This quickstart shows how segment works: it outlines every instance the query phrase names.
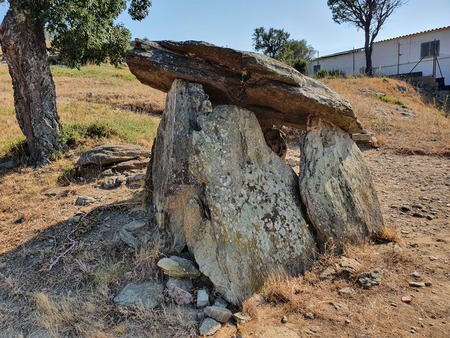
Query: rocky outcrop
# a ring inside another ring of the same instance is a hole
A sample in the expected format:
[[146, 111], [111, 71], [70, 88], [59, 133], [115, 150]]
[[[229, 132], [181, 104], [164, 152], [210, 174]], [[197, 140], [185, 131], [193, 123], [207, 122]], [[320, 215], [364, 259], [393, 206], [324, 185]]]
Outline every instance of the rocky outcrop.
[[378, 200], [367, 165], [359, 149], [346, 132], [329, 123], [316, 118], [311, 118], [308, 130], [303, 139], [301, 153], [300, 192], [308, 213], [309, 217], [315, 228], [320, 242], [330, 248], [342, 249], [346, 243], [359, 243], [379, 232], [384, 225]]
[[245, 52], [219, 47], [203, 42], [190, 41], [184, 42], [163, 41], [155, 42], [137, 40], [134, 48], [127, 56], [127, 63], [132, 73], [143, 83], [168, 93], [175, 78], [202, 84], [213, 105], [231, 104], [252, 110], [262, 126], [285, 125], [305, 129], [308, 115], [320, 117], [334, 124], [349, 133], [360, 133], [362, 128], [349, 103], [320, 83], [299, 73], [294, 69], [280, 62], [257, 53]]
[[[83, 153], [80, 157], [76, 164], [78, 167], [91, 165], [106, 166], [137, 159], [140, 158], [148, 158], [151, 153], [140, 146], [136, 145], [103, 145], [90, 150]], [[131, 167], [135, 168], [136, 166]]]
[[151, 173], [148, 178], [153, 184], [152, 196], [159, 226], [181, 234], [177, 236], [177, 247], [181, 248], [185, 243], [193, 254], [201, 272], [210, 278], [216, 288], [228, 301], [237, 304], [262, 286], [267, 275], [274, 270], [284, 270], [293, 274], [301, 273], [312, 260], [315, 252], [315, 243], [304, 217], [300, 201], [297, 176], [279, 157], [268, 148], [257, 120], [252, 112], [235, 106], [218, 106], [210, 113], [202, 111], [203, 102], [206, 98], [200, 85], [177, 79], [169, 92], [167, 103], [152, 155]]

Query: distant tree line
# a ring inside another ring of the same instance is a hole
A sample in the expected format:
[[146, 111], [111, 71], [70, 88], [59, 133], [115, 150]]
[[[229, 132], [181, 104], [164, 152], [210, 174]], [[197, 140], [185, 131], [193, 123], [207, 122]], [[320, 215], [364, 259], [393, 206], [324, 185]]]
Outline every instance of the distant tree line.
[[307, 66], [308, 60], [312, 59], [316, 53], [316, 50], [303, 39], [301, 40], [290, 39], [290, 34], [283, 29], [270, 28], [266, 30], [263, 26], [255, 29], [252, 37], [254, 49], [263, 53], [263, 54], [278, 60], [296, 69], [303, 74], [307, 74], [308, 69]]

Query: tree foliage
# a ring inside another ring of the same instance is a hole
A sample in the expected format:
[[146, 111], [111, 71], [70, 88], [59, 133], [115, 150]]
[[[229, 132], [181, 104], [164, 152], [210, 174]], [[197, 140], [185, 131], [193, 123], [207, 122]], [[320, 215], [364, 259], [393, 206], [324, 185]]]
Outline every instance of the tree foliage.
[[333, 19], [337, 24], [348, 23], [364, 30], [365, 34], [366, 73], [367, 75], [372, 76], [373, 74], [371, 57], [373, 48], [373, 43], [383, 25], [388, 17], [398, 8], [405, 4], [407, 0], [328, 0], [327, 3], [332, 12]]
[[291, 35], [283, 29], [278, 29], [270, 28], [266, 31], [265, 27], [260, 27], [255, 29], [252, 37], [254, 49], [257, 51], [261, 51], [263, 54], [273, 58], [278, 59], [281, 55], [284, 46], [288, 40]]
[[122, 61], [129, 47], [130, 33], [123, 25], [113, 22], [127, 7], [132, 19], [141, 20], [147, 16], [152, 0], [0, 0], [1, 3], [9, 2], [9, 9], [0, 27], [0, 42], [4, 57], [8, 65], [14, 89], [14, 100], [17, 118], [21, 130], [25, 134], [30, 152], [30, 163], [37, 166], [44, 165], [52, 154], [60, 150], [60, 137], [61, 127], [56, 107], [56, 94], [47, 56], [46, 31], [50, 38], [52, 51], [59, 54], [59, 59], [70, 67], [77, 67], [89, 61], [97, 63], [108, 62], [117, 65]]
[[88, 1], [78, 0], [0, 0], [0, 2], [8, 1], [11, 9], [25, 14], [33, 23], [45, 27], [51, 38], [51, 52], [59, 54], [60, 60], [69, 67], [78, 67], [88, 61], [98, 63], [108, 62], [117, 65], [121, 62], [129, 46], [131, 34], [122, 24], [117, 24], [113, 21], [128, 7], [128, 12], [132, 19], [141, 20], [145, 18], [151, 5], [151, 0], [92, 0]]
[[301, 40], [289, 39], [290, 34], [282, 29], [269, 28], [267, 31], [263, 26], [255, 29], [252, 39], [254, 48], [257, 51], [262, 51], [263, 54], [269, 56], [289, 65], [304, 74], [307, 74], [307, 60], [310, 60], [316, 52], [312, 46], [308, 45], [307, 41], [303, 39]]

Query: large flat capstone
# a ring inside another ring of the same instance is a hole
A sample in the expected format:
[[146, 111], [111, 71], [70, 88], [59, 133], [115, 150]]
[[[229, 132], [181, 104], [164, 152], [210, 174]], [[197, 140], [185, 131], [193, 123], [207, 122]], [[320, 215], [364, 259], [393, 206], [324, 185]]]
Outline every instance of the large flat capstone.
[[348, 102], [322, 84], [273, 59], [257, 53], [237, 51], [233, 49], [214, 46], [205, 42], [189, 41], [183, 42], [163, 41], [157, 42], [136, 40], [134, 49], [127, 54], [127, 63], [132, 73], [143, 83], [159, 90], [168, 92], [175, 79], [182, 79], [201, 84], [213, 105], [230, 104], [251, 110], [256, 116], [261, 126], [284, 125], [306, 130], [308, 115], [318, 117], [335, 125], [349, 133], [361, 133], [362, 127]]

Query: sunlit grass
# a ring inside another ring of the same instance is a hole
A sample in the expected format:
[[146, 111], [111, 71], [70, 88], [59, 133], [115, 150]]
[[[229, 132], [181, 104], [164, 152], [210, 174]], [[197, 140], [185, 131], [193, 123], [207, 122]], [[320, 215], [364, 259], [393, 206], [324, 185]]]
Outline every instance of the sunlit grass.
[[127, 67], [115, 67], [108, 65], [87, 65], [89, 66], [84, 66], [79, 69], [74, 69], [63, 66], [51, 66], [51, 71], [54, 77], [71, 77], [94, 78], [117, 78], [128, 81], [133, 81], [137, 78], [129, 71]]

